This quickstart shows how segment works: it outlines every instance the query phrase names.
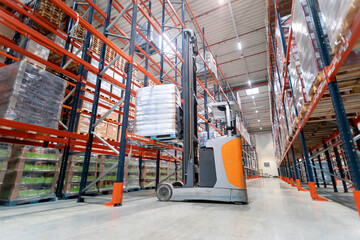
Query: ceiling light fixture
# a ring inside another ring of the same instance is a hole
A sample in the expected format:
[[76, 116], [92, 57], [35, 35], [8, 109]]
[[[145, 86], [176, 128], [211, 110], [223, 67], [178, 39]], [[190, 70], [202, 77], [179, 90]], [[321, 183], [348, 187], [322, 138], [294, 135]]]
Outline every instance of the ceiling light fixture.
[[248, 83], [250, 87], [251, 85], [251, 81], [249, 79]]
[[242, 46], [240, 42], [237, 42], [237, 44], [238, 50], [242, 50]]
[[260, 130], [262, 130], [262, 127], [260, 127]]
[[258, 113], [258, 110], [254, 111], [257, 113]]
[[257, 121], [260, 122], [260, 119]]
[[252, 89], [248, 89], [247, 88], [246, 93], [248, 96], [251, 95], [258, 94], [259, 92], [259, 88], [250, 88]]

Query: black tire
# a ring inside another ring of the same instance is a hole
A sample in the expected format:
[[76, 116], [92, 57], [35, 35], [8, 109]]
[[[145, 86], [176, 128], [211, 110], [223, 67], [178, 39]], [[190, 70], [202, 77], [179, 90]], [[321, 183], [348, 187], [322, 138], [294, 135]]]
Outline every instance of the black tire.
[[177, 182], [172, 183], [173, 187], [183, 187], [183, 183], [181, 181], [177, 181]]
[[156, 194], [157, 192], [157, 198], [161, 201], [167, 201], [171, 199], [172, 195], [172, 189], [170, 185], [166, 184], [161, 184], [158, 188]]

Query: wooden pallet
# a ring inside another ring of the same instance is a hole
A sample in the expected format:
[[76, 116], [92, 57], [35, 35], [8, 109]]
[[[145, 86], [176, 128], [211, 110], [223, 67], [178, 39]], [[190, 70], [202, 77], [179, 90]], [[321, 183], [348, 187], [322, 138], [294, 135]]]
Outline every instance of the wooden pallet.
[[[53, 3], [48, 0], [40, 0], [38, 7], [36, 11], [39, 15], [49, 22], [62, 30], [65, 30], [68, 25], [69, 19], [69, 17], [60, 9], [56, 7]], [[33, 28], [43, 34], [46, 35], [50, 33], [50, 31], [41, 25], [36, 22], [33, 23]], [[64, 2], [67, 0], [62, 0], [60, 1]]]

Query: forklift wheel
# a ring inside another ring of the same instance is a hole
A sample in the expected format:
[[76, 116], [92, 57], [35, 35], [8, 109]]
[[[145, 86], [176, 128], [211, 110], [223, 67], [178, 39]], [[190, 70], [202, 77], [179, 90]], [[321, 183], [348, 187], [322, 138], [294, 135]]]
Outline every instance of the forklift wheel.
[[170, 199], [172, 196], [172, 186], [169, 184], [161, 184], [158, 188], [156, 194], [157, 192], [157, 198], [161, 201], [166, 201], [170, 200]]

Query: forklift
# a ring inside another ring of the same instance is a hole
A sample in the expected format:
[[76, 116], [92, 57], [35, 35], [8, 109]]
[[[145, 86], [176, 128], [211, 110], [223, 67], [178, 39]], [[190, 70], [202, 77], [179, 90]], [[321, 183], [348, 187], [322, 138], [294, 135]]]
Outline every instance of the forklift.
[[214, 201], [245, 204], [248, 202], [245, 178], [244, 177], [242, 157], [242, 145], [240, 137], [236, 134], [235, 121], [236, 103], [231, 101], [225, 102], [212, 103], [213, 113], [215, 119], [225, 119], [227, 135], [209, 140], [207, 140], [204, 147], [199, 148], [198, 133], [197, 101], [196, 80], [196, 69], [195, 58], [198, 54], [197, 41], [194, 31], [185, 28], [184, 33], [183, 66], [182, 71], [183, 89], [182, 87], [183, 100], [183, 162], [182, 166], [183, 184], [176, 183], [172, 184], [168, 183], [163, 183], [157, 186], [157, 198], [161, 201], [192, 201], [196, 200], [205, 201]]

